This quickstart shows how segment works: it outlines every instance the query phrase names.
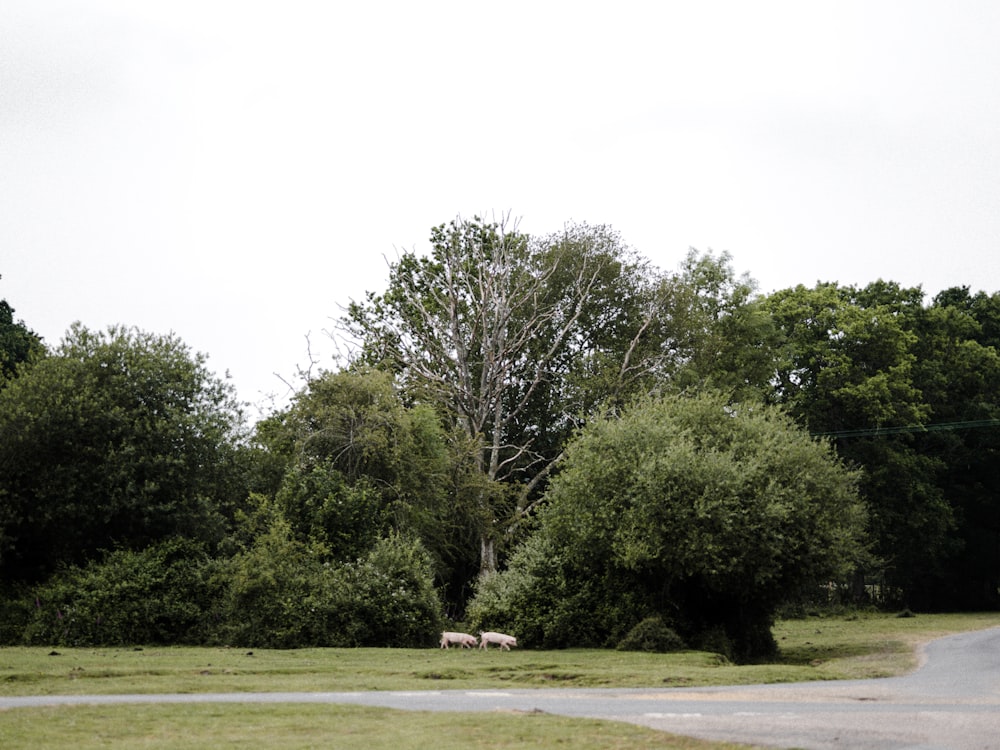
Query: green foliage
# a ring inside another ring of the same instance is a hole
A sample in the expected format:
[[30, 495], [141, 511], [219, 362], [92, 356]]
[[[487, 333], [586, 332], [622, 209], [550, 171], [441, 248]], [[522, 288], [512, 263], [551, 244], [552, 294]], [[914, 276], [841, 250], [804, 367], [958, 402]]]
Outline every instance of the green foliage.
[[736, 581], [750, 585], [758, 597], [766, 591], [773, 595], [792, 579], [837, 575], [858, 558], [863, 517], [851, 475], [838, 464], [826, 445], [812, 441], [779, 412], [751, 404], [728, 405], [721, 395], [671, 397], [639, 406], [617, 420], [594, 423], [568, 448], [563, 472], [554, 484], [546, 520], [558, 541], [565, 541], [574, 555], [606, 555], [628, 570], [642, 572], [651, 568], [674, 579], [698, 574], [714, 587], [728, 591]]
[[395, 485], [405, 453], [411, 447], [407, 432], [407, 411], [395, 389], [388, 374], [374, 370], [366, 371], [325, 373], [309, 382], [305, 390], [298, 394], [290, 414], [289, 426], [295, 431], [297, 460], [302, 464], [326, 463], [352, 481], [363, 476], [388, 485]]
[[431, 644], [440, 628], [442, 605], [433, 584], [433, 573], [428, 557], [419, 542], [411, 542], [395, 536], [379, 540], [365, 556], [353, 562], [336, 564], [324, 559], [323, 550], [295, 541], [287, 524], [276, 522], [249, 550], [234, 557], [227, 572], [228, 586], [223, 611], [224, 624], [218, 637], [229, 645], [280, 648], [311, 646], [418, 646]]
[[325, 560], [323, 551], [294, 540], [287, 525], [277, 519], [247, 550], [228, 559], [208, 557], [203, 547], [186, 540], [169, 540], [142, 551], [118, 550], [87, 566], [65, 568], [41, 585], [25, 589], [4, 601], [0, 627], [1, 643], [58, 646], [117, 646], [141, 644], [217, 644], [256, 648], [345, 647], [369, 646], [422, 647], [434, 644], [442, 624], [442, 605], [434, 584], [431, 563], [421, 544], [395, 535], [378, 540], [363, 557], [338, 565]]
[[188, 540], [174, 539], [165, 541], [141, 551], [119, 550], [85, 566], [65, 568], [44, 583], [32, 589], [28, 603], [32, 612], [19, 639], [28, 644], [60, 646], [116, 646], [142, 644], [202, 644], [214, 626], [213, 620], [220, 591], [215, 574], [217, 566], [206, 554], [203, 547]]
[[997, 607], [1000, 603], [1000, 515], [993, 500], [1000, 488], [996, 464], [1000, 456], [1000, 435], [993, 420], [1000, 418], [1000, 358], [997, 353], [1000, 295], [970, 294], [968, 287], [945, 290], [925, 307], [922, 290], [879, 281], [862, 288], [825, 284], [779, 291], [765, 301], [783, 341], [773, 397], [813, 432], [832, 434], [841, 457], [864, 470], [859, 488], [869, 510], [874, 551], [883, 564], [874, 574], [885, 583], [878, 590], [880, 604], [926, 609], [944, 607]]
[[27, 363], [44, 354], [44, 348], [41, 338], [27, 327], [23, 321], [14, 321], [14, 310], [6, 300], [0, 300], [0, 390], [4, 387], [7, 381], [16, 376], [18, 366], [23, 363]]
[[[325, 373], [309, 381], [287, 410], [258, 424], [256, 436], [264, 470], [253, 504], [262, 501], [288, 522], [297, 540], [324, 548], [328, 560], [347, 563], [367, 554], [377, 539], [392, 532], [419, 538], [432, 559], [438, 583], [451, 592], [451, 607], [460, 610], [464, 582], [475, 565], [475, 506], [469, 499], [464, 444], [456, 432], [446, 432], [437, 413], [426, 403], [405, 402], [389, 373], [373, 369], [360, 368]], [[253, 510], [238, 534], [244, 547], [255, 523]]]
[[337, 635], [344, 645], [365, 646], [416, 647], [437, 643], [442, 623], [441, 602], [433, 583], [433, 571], [429, 557], [420, 542], [407, 540], [397, 535], [380, 540], [366, 557], [352, 564], [345, 565], [340, 572], [348, 595], [342, 602], [338, 615], [339, 631]]
[[547, 635], [559, 626], [553, 623], [550, 611], [553, 603], [565, 601], [568, 594], [558, 560], [558, 551], [541, 536], [535, 535], [530, 537], [512, 553], [506, 571], [480, 577], [476, 583], [475, 594], [465, 614], [470, 627], [475, 631], [495, 630], [517, 634], [520, 645], [528, 647], [548, 647], [559, 644]]
[[[288, 408], [260, 422], [247, 442], [233, 390], [176, 338], [120, 327], [97, 333], [77, 324], [51, 352], [0, 299], [0, 577], [5, 593], [0, 642], [41, 639], [65, 642], [216, 640], [253, 645], [417, 643], [438, 627], [440, 589], [450, 614], [460, 618], [478, 573], [468, 619], [479, 628], [510, 630], [529, 646], [613, 646], [654, 613], [697, 645], [745, 660], [773, 649], [768, 625], [777, 605], [833, 582], [858, 600], [866, 592], [881, 604], [926, 609], [1000, 607], [1000, 399], [1000, 297], [956, 286], [924, 304], [922, 290], [881, 281], [861, 287], [824, 283], [757, 297], [752, 279], [734, 273], [730, 256], [690, 251], [675, 274], [660, 272], [629, 248], [610, 227], [575, 224], [544, 238], [476, 218], [434, 227], [429, 256], [406, 252], [391, 268], [388, 289], [351, 305], [341, 328], [356, 337], [360, 352], [350, 369], [312, 377]], [[755, 402], [761, 397], [834, 446], [808, 440], [786, 417]], [[873, 555], [862, 550], [860, 529], [866, 514]], [[155, 576], [157, 564], [192, 590]], [[507, 571], [492, 573], [509, 553]]]
[[485, 581], [470, 609], [480, 620], [504, 615], [550, 646], [617, 640], [647, 612], [659, 612], [692, 634], [721, 626], [734, 643], [736, 659], [755, 658], [775, 648], [766, 631], [785, 592], [809, 582], [842, 576], [863, 557], [864, 513], [856, 494], [855, 477], [841, 466], [826, 444], [812, 440], [779, 411], [755, 404], [730, 404], [720, 393], [697, 396], [679, 396], [641, 403], [616, 419], [591, 422], [567, 448], [562, 471], [552, 482], [540, 520], [539, 538], [528, 543], [496, 581]]
[[[450, 457], [446, 435], [435, 412], [425, 404], [405, 405], [387, 372], [363, 369], [324, 373], [311, 381], [296, 397], [290, 409], [258, 425], [257, 438], [270, 456], [281, 462], [279, 481], [269, 480], [295, 533], [322, 541], [337, 526], [342, 537], [360, 533], [359, 543], [391, 528], [431, 539], [445, 519], [449, 490]], [[356, 550], [338, 554], [339, 542], [330, 545], [334, 557], [354, 557]], [[279, 470], [273, 465], [268, 471], [275, 477]]]
[[972, 296], [966, 288], [946, 290], [913, 323], [919, 339], [916, 348], [918, 379], [935, 423], [950, 423], [958, 429], [938, 430], [914, 437], [914, 447], [926, 456], [933, 473], [930, 477], [939, 492], [936, 500], [947, 508], [947, 526], [941, 530], [942, 541], [932, 547], [926, 544], [928, 555], [919, 559], [933, 564], [909, 565], [914, 556], [900, 555], [893, 576], [908, 593], [904, 603], [925, 610], [932, 608], [995, 608], [1000, 606], [1000, 508], [994, 499], [1000, 494], [1000, 474], [996, 470], [1000, 457], [1000, 431], [995, 420], [1000, 419], [1000, 347], [997, 324], [1000, 319], [1000, 294], [988, 295], [981, 292]]
[[[727, 661], [732, 659], [735, 647], [733, 640], [723, 626], [713, 625], [695, 635], [694, 646], [699, 650], [717, 654]], [[774, 641], [769, 630], [764, 644], [765, 652], [771, 649]]]
[[922, 423], [928, 413], [914, 379], [915, 355], [912, 348], [917, 338], [907, 324], [907, 316], [920, 307], [920, 289], [906, 289], [879, 281], [863, 289], [820, 283], [812, 290], [802, 286], [773, 293], [765, 303], [782, 337], [783, 348], [777, 374], [776, 400], [786, 405], [793, 416], [805, 420], [813, 432], [830, 432], [861, 427], [891, 427]]
[[41, 580], [60, 564], [81, 564], [109, 545], [140, 549], [156, 541], [179, 535], [211, 542], [222, 538], [226, 517], [244, 493], [238, 443], [242, 417], [233, 398], [232, 387], [208, 373], [203, 356], [194, 355], [177, 339], [117, 327], [98, 334], [77, 325], [53, 354], [38, 361], [0, 392], [0, 557], [0, 577], [7, 580]]
[[681, 265], [680, 273], [673, 282], [667, 335], [657, 337], [658, 342], [668, 342], [676, 358], [675, 372], [671, 373], [671, 384], [675, 391], [694, 388], [713, 387], [731, 391], [737, 399], [756, 399], [767, 393], [774, 373], [778, 338], [771, 316], [756, 295], [756, 284], [747, 273], [736, 276], [730, 253], [724, 252], [717, 257], [691, 249]]
[[323, 633], [323, 611], [317, 612], [313, 605], [314, 599], [329, 599], [328, 590], [330, 586], [329, 566], [323, 564], [321, 556], [305, 544], [294, 539], [287, 523], [280, 519], [274, 521], [268, 529], [257, 536], [250, 548], [229, 560], [224, 571], [226, 586], [223, 602], [219, 639], [227, 645], [261, 647], [287, 648], [316, 643]]
[[356, 559], [369, 550], [386, 527], [385, 509], [381, 507], [380, 494], [373, 481], [363, 477], [351, 485], [339, 471], [323, 465], [318, 465], [310, 468], [294, 467], [288, 472], [277, 494], [275, 504], [300, 540], [319, 545], [332, 560], [346, 561]]
[[414, 400], [434, 405], [450, 425], [462, 431], [476, 471], [481, 477], [474, 495], [481, 571], [495, 570], [501, 551], [531, 510], [561, 448], [581, 414], [601, 408], [604, 400], [645, 384], [663, 350], [650, 330], [657, 327], [663, 295], [657, 272], [640, 262], [610, 228], [571, 225], [551, 237], [531, 238], [502, 222], [460, 219], [432, 229], [430, 255], [404, 254], [390, 269], [389, 289], [350, 306], [341, 327], [360, 344], [360, 362], [391, 369]]
[[665, 653], [682, 650], [686, 648], [685, 642], [673, 629], [666, 625], [661, 617], [656, 616], [645, 618], [633, 627], [617, 646], [618, 650], [629, 651], [640, 651], [658, 653]]
[[616, 570], [592, 568], [583, 573], [573, 560], [568, 559], [543, 528], [541, 533], [533, 534], [514, 550], [505, 571], [478, 579], [466, 616], [473, 630], [498, 630], [515, 634], [521, 645], [531, 648], [608, 647], [617, 643], [638, 620], [641, 612], [649, 610], [645, 594], [630, 577]]

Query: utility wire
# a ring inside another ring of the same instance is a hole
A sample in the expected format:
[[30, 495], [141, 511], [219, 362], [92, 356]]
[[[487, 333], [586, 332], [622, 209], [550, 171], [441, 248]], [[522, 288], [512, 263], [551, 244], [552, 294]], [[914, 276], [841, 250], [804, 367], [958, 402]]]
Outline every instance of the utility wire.
[[846, 438], [890, 435], [908, 433], [916, 433], [970, 429], [994, 427], [1000, 426], [1000, 419], [992, 419], [972, 420], [922, 425], [917, 425], [898, 427], [864, 428], [824, 432], [811, 432], [810, 436], [817, 437]]

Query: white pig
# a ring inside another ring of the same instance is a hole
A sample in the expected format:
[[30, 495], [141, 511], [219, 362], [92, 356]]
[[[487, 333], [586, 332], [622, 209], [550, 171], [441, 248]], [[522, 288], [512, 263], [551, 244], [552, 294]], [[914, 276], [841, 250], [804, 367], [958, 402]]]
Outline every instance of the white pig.
[[450, 644], [457, 644], [464, 648], [471, 648], [477, 646], [477, 639], [473, 636], [469, 634], [458, 632], [452, 632], [446, 631], [441, 633], [440, 648], [450, 648]]
[[480, 632], [480, 649], [484, 649], [488, 650], [488, 644], [493, 643], [499, 645], [502, 650], [510, 650], [510, 646], [517, 646], [517, 642], [515, 637], [501, 633], [495, 632]]

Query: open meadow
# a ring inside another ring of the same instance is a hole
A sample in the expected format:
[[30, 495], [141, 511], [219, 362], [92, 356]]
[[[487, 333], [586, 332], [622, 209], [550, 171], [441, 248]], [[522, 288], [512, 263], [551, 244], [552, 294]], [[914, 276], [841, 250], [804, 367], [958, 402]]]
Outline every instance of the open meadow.
[[[680, 687], [879, 677], [904, 673], [918, 666], [918, 644], [951, 633], [1000, 625], [1000, 613], [985, 614], [925, 615], [909, 618], [873, 615], [781, 621], [773, 631], [783, 653], [775, 663], [737, 666], [716, 655], [702, 652], [662, 654], [592, 650], [486, 652], [457, 649], [305, 649], [288, 651], [226, 648], [157, 648], [82, 649], [0, 648], [0, 695], [232, 692], [326, 692], [388, 690], [577, 687]], [[526, 748], [570, 744], [575, 748], [721, 748], [730, 746], [692, 741], [625, 725], [548, 716], [402, 714], [392, 711], [328, 705], [170, 705], [82, 706], [0, 711], [0, 736], [4, 748], [176, 747], [361, 748]]]

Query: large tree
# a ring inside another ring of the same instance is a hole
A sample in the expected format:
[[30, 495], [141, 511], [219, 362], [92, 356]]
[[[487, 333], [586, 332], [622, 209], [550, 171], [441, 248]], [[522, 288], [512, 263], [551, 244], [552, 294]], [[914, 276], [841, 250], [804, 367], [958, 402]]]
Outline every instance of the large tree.
[[342, 327], [361, 347], [359, 360], [394, 371], [411, 398], [435, 404], [465, 435], [473, 468], [467, 490], [478, 506], [481, 569], [488, 572], [497, 568], [497, 543], [533, 508], [540, 484], [547, 478], [564, 440], [583, 416], [609, 397], [657, 376], [673, 353], [662, 344], [668, 283], [636, 258], [616, 233], [605, 227], [567, 226], [562, 233], [541, 239], [529, 237], [506, 223], [459, 219], [432, 230], [430, 255], [404, 253], [390, 268], [389, 290], [350, 305]]
[[389, 372], [362, 368], [322, 373], [310, 379], [286, 409], [257, 424], [256, 439], [261, 448], [257, 463], [264, 471], [257, 488], [259, 495], [273, 499], [279, 512], [299, 541], [319, 543], [332, 561], [355, 560], [391, 531], [420, 539], [433, 558], [442, 581], [451, 593], [462, 585], [452, 580], [455, 571], [470, 566], [464, 547], [456, 541], [470, 533], [471, 509], [453, 501], [459, 468], [454, 460], [454, 441], [442, 427], [438, 415], [427, 403], [405, 403]]
[[776, 373], [774, 397], [814, 432], [830, 435], [843, 458], [864, 469], [861, 490], [870, 510], [875, 549], [882, 561], [875, 580], [887, 584], [877, 590], [890, 602], [921, 609], [962, 606], [992, 606], [997, 601], [996, 582], [1000, 577], [997, 553], [1000, 525], [995, 509], [998, 399], [1000, 368], [996, 347], [997, 295], [971, 294], [966, 287], [946, 290], [927, 306], [921, 289], [880, 281], [861, 287], [821, 284], [776, 292], [765, 301], [783, 343]]
[[967, 287], [944, 290], [911, 323], [918, 335], [916, 374], [930, 412], [928, 431], [915, 436], [918, 448], [937, 462], [936, 482], [955, 519], [947, 555], [931, 570], [921, 569], [909, 581], [910, 598], [915, 606], [942, 608], [994, 608], [1000, 605], [1000, 472], [996, 471], [1000, 457], [1000, 330], [1000, 294], [971, 293]]
[[878, 282], [861, 289], [826, 282], [811, 289], [801, 286], [772, 293], [765, 303], [778, 331], [781, 350], [776, 367], [774, 397], [815, 432], [832, 433], [865, 429], [895, 428], [921, 424], [928, 414], [914, 376], [916, 334], [906, 325], [909, 312], [920, 307], [923, 293], [918, 289], [903, 289], [894, 284]]
[[774, 398], [813, 433], [831, 435], [842, 458], [865, 469], [860, 488], [870, 510], [875, 548], [883, 562], [890, 589], [906, 588], [932, 571], [948, 553], [954, 520], [951, 511], [936, 482], [937, 461], [916, 447], [914, 430], [920, 430], [931, 416], [915, 374], [917, 334], [912, 329], [912, 317], [921, 309], [923, 294], [919, 288], [909, 289], [881, 280], [861, 288], [830, 283], [777, 291], [765, 301], [781, 337], [781, 353], [776, 371]]
[[716, 255], [690, 249], [673, 282], [670, 309], [670, 325], [665, 340], [675, 352], [676, 372], [671, 378], [676, 389], [711, 387], [732, 390], [737, 397], [757, 398], [769, 392], [778, 354], [778, 335], [769, 312], [757, 292], [757, 284], [747, 273], [736, 275], [729, 252]]
[[238, 448], [243, 420], [231, 386], [208, 371], [204, 355], [195, 355], [175, 336], [161, 336], [119, 327], [96, 333], [78, 324], [72, 327], [59, 347], [0, 390], [0, 576], [9, 579], [41, 579], [62, 563], [81, 563], [100, 551], [118, 546], [136, 549], [176, 534], [213, 542], [222, 534], [226, 516], [245, 494]]
[[756, 299], [752, 280], [734, 275], [728, 254], [717, 257], [691, 250], [677, 273], [664, 273], [636, 254], [611, 227], [569, 223], [561, 232], [539, 237], [524, 235], [506, 221], [457, 220], [432, 230], [430, 254], [405, 253], [391, 266], [388, 290], [350, 305], [340, 327], [359, 347], [358, 360], [394, 371], [409, 398], [432, 403], [464, 434], [470, 457], [466, 491], [478, 507], [481, 573], [497, 569], [499, 545], [516, 540], [516, 531], [537, 506], [564, 444], [576, 428], [594, 417], [620, 409], [636, 396], [711, 383], [745, 392], [760, 391], [772, 372], [769, 321]]
[[645, 617], [659, 615], [695, 641], [711, 630], [722, 629], [732, 644], [732, 655], [743, 660], [767, 655], [775, 648], [769, 629], [776, 607], [792, 593], [840, 578], [864, 557], [864, 510], [856, 491], [856, 476], [844, 468], [826, 441], [814, 440], [780, 410], [753, 402], [733, 403], [723, 393], [708, 391], [700, 395], [682, 395], [641, 402], [617, 418], [591, 422], [567, 448], [563, 466], [549, 488], [537, 533], [513, 556], [509, 570], [484, 580], [470, 610], [474, 619], [509, 624], [528, 641], [553, 646], [608, 644]]
[[15, 376], [18, 365], [44, 353], [44, 349], [41, 337], [28, 328], [22, 320], [15, 321], [14, 310], [6, 300], [0, 300], [0, 389], [4, 386], [7, 381]]

